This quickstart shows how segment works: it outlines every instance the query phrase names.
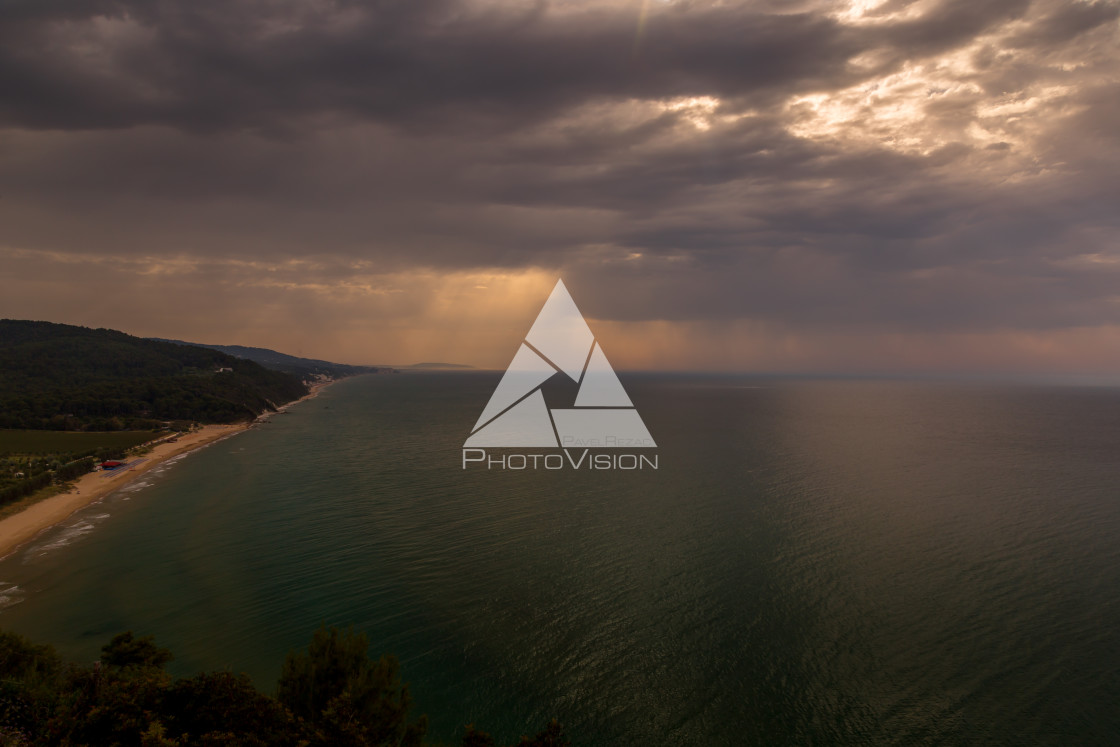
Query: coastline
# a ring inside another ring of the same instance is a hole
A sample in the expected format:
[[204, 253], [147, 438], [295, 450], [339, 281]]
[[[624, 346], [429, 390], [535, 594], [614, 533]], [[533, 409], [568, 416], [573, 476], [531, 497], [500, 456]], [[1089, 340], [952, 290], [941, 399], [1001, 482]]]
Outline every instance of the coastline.
[[36, 502], [18, 513], [0, 520], [0, 559], [9, 555], [44, 531], [66, 519], [77, 511], [102, 499], [114, 491], [126, 485], [149, 470], [173, 458], [247, 429], [247, 424], [208, 425], [196, 432], [183, 435], [174, 444], [164, 441], [155, 445], [149, 453], [139, 457], [130, 468], [110, 472], [100, 471], [87, 473], [75, 481], [68, 491]]
[[149, 453], [135, 459], [128, 468], [110, 472], [100, 471], [85, 474], [72, 483], [68, 491], [41, 500], [13, 515], [0, 520], [0, 559], [6, 558], [44, 531], [67, 519], [76, 512], [103, 499], [111, 493], [123, 487], [153, 468], [169, 460], [249, 429], [296, 404], [315, 397], [333, 380], [312, 385], [307, 395], [277, 408], [275, 412], [267, 412], [248, 423], [206, 425], [197, 431], [179, 436], [176, 442], [161, 441], [155, 444]]

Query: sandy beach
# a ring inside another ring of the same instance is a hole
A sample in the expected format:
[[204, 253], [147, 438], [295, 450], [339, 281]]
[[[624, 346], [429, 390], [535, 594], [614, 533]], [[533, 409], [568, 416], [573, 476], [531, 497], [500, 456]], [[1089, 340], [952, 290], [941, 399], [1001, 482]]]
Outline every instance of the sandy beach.
[[[252, 423], [208, 425], [195, 432], [178, 436], [175, 442], [164, 440], [153, 447], [149, 453], [128, 460], [128, 466], [111, 471], [90, 472], [73, 483], [69, 491], [39, 501], [13, 515], [0, 520], [0, 558], [5, 557], [43, 531], [64, 520], [76, 511], [99, 500], [115, 490], [119, 489], [152, 468], [170, 459], [225, 437], [238, 433], [267, 420], [274, 412], [265, 412]], [[327, 380], [311, 385], [307, 395], [277, 408], [276, 413], [283, 412], [293, 405], [315, 397], [334, 381]]]
[[149, 453], [129, 460], [130, 466], [111, 471], [90, 472], [75, 481], [69, 491], [37, 502], [16, 514], [0, 521], [0, 558], [4, 557], [46, 529], [64, 520], [76, 511], [100, 499], [156, 466], [172, 458], [246, 429], [248, 424], [208, 425], [197, 431], [179, 436], [175, 442], [164, 441], [155, 445]]

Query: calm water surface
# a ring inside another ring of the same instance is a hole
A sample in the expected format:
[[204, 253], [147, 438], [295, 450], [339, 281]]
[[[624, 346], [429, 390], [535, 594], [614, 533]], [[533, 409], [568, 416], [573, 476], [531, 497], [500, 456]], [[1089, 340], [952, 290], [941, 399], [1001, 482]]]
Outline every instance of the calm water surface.
[[1120, 744], [1120, 389], [715, 377], [631, 376], [624, 381], [659, 446], [659, 471], [492, 472], [460, 469], [460, 446], [497, 380], [496, 373], [372, 376], [344, 381], [257, 429], [205, 448], [91, 507], [0, 564], [0, 625], [51, 643], [75, 660], [93, 660], [107, 638], [126, 628], [153, 634], [176, 653], [175, 673], [230, 667], [271, 690], [287, 650], [302, 646], [320, 623], [351, 625], [370, 634], [375, 650], [398, 655], [419, 707], [432, 717], [431, 736], [452, 741], [464, 723], [474, 722], [508, 741], [557, 715], [580, 745]]

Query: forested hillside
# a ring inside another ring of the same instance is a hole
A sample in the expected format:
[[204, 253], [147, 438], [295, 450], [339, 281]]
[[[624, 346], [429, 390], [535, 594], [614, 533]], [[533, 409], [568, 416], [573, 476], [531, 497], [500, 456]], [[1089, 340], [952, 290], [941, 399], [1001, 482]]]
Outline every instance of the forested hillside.
[[236, 357], [254, 361], [267, 368], [297, 375], [305, 380], [318, 376], [325, 376], [333, 379], [380, 372], [384, 369], [377, 367], [342, 364], [316, 359], [311, 359], [293, 356], [270, 349], [237, 345], [217, 345], [158, 338], [152, 338], [160, 341], [206, 348], [219, 351]]
[[137, 338], [118, 331], [32, 321], [0, 320], [0, 428], [87, 430], [142, 429], [167, 420], [190, 420], [209, 423], [225, 423], [248, 419], [308, 393], [298, 376], [267, 369], [256, 363], [210, 349]]

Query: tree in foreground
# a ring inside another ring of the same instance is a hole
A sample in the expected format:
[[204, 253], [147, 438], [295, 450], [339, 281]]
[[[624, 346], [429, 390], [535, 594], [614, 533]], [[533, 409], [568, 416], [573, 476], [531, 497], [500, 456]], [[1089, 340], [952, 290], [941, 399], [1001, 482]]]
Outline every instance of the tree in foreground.
[[428, 721], [424, 715], [410, 723], [407, 715], [412, 702], [406, 685], [401, 682], [398, 661], [389, 655], [373, 661], [368, 654], [368, 640], [364, 633], [323, 627], [315, 632], [306, 652], [291, 652], [285, 661], [276, 698], [295, 715], [313, 726], [319, 739], [326, 745], [399, 745], [406, 747], [422, 744]]
[[[554, 718], [543, 730], [533, 737], [523, 736], [513, 747], [570, 747], [571, 743], [567, 738], [561, 724]], [[461, 747], [497, 747], [494, 738], [486, 732], [477, 729], [471, 724], [465, 728], [465, 733], [461, 743]]]
[[153, 636], [134, 637], [133, 632], [130, 630], [115, 636], [102, 649], [100, 661], [106, 666], [122, 669], [130, 667], [161, 669], [174, 658], [170, 651], [156, 646]]
[[[366, 636], [335, 628], [317, 630], [306, 650], [288, 654], [275, 698], [256, 689], [247, 675], [214, 671], [176, 680], [162, 669], [172, 658], [171, 652], [158, 646], [151, 636], [135, 637], [131, 630], [116, 636], [102, 649], [101, 659], [90, 667], [65, 663], [50, 646], [37, 645], [19, 635], [0, 631], [0, 747], [103, 745], [130, 747], [413, 747], [424, 744], [426, 717], [410, 719], [411, 699], [394, 657], [370, 658]], [[561, 727], [555, 720], [534, 737], [523, 737], [514, 747], [570, 747]], [[493, 737], [470, 726], [462, 741], [462, 747], [496, 747]]]

